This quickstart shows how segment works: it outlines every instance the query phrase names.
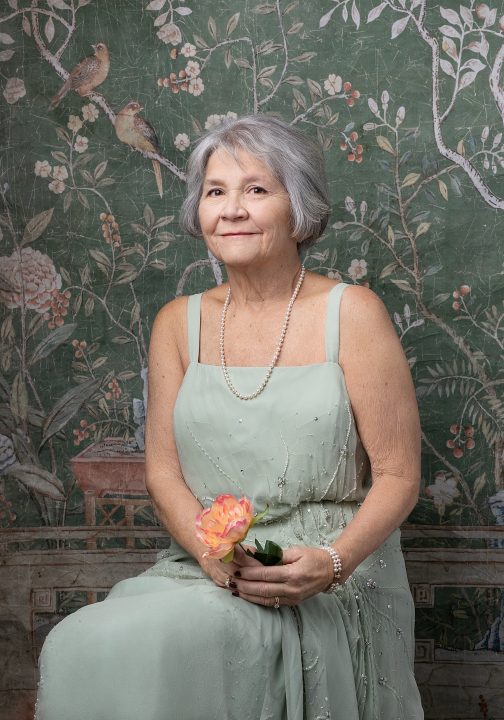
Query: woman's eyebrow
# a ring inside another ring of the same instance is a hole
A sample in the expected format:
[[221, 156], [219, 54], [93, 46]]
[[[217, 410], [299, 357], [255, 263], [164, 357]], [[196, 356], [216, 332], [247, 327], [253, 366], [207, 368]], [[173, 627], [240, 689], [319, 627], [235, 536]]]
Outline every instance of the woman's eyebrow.
[[[244, 184], [251, 182], [266, 182], [267, 180], [266, 176], [256, 175], [246, 176], [243, 180]], [[216, 178], [206, 178], [204, 181], [204, 185], [226, 185], [226, 181], [222, 179]]]

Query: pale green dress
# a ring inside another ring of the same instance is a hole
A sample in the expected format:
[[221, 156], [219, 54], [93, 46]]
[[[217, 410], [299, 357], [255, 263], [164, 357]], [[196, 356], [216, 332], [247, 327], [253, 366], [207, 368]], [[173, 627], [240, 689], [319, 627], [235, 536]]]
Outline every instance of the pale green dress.
[[[105, 601], [81, 609], [58, 624], [47, 639], [42, 652], [37, 720], [421, 720], [423, 713], [413, 673], [413, 636], [414, 612], [397, 531], [374, 553], [365, 560], [336, 594], [318, 594], [296, 607], [266, 608], [232, 596], [229, 590], [216, 587], [189, 555], [174, 542], [153, 567], [140, 576], [117, 583]], [[252, 530], [251, 538], [271, 539], [283, 546], [331, 543], [355, 514], [368, 488], [368, 462], [358, 437], [338, 356], [340, 299], [346, 285], [340, 282], [328, 293], [326, 329], [326, 362], [304, 366], [276, 367], [265, 391], [252, 401], [241, 401], [229, 391], [219, 367], [199, 363], [200, 294], [188, 298], [189, 365], [174, 408], [174, 429], [180, 461], [187, 485], [205, 507], [220, 493], [250, 496], [257, 511], [269, 505], [267, 518]], [[242, 393], [253, 391], [264, 376], [265, 368], [233, 367], [230, 375]]]

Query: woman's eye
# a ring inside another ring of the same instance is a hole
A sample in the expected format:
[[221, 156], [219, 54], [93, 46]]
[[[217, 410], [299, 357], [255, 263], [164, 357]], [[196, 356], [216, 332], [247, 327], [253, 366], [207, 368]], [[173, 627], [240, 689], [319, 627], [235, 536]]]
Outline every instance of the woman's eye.
[[219, 188], [213, 188], [208, 191], [207, 195], [211, 197], [215, 197], [222, 192]]
[[265, 189], [259, 186], [255, 186], [251, 188], [253, 194], [258, 194], [265, 193], [266, 191]]

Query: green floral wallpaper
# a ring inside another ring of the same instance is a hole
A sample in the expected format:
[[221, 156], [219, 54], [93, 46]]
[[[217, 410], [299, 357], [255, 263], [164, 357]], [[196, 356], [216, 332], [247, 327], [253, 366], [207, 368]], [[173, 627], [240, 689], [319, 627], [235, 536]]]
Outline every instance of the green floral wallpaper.
[[[503, 400], [504, 302], [504, 141], [504, 7], [502, 2], [395, 0], [240, 1], [148, 0], [1, 0], [0, 15], [1, 154], [0, 159], [0, 529], [4, 541], [21, 529], [87, 527], [92, 523], [155, 525], [147, 500], [133, 506], [93, 502], [112, 489], [92, 462], [129, 459], [116, 491], [130, 499], [143, 496], [142, 456], [149, 329], [158, 308], [177, 295], [196, 292], [222, 281], [224, 271], [197, 239], [184, 237], [176, 221], [184, 191], [186, 158], [202, 131], [243, 113], [273, 113], [318, 139], [325, 151], [333, 204], [332, 218], [324, 236], [305, 258], [307, 267], [330, 277], [370, 286], [386, 303], [409, 360], [417, 390], [423, 429], [423, 485], [404, 544], [413, 559], [425, 552], [426, 562], [451, 562], [451, 551], [465, 552], [477, 579], [471, 581], [460, 568], [425, 601], [418, 583], [417, 637], [430, 643], [426, 662], [504, 667], [503, 613], [504, 592], [497, 551], [504, 548], [504, 408]], [[487, 678], [469, 692], [454, 682], [448, 701], [418, 660], [428, 717], [504, 718], [502, 691]], [[40, 531], [34, 548], [65, 552], [51, 534]], [[145, 531], [134, 547], [152, 548], [163, 540]], [[99, 597], [84, 594], [75, 606]], [[17, 539], [17, 550], [33, 547]]]

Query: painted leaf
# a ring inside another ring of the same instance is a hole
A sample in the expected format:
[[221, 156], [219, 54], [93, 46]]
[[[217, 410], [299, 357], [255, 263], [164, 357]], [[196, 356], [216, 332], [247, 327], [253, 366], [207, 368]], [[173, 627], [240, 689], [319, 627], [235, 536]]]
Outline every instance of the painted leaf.
[[460, 90], [469, 86], [476, 78], [478, 73], [470, 71], [461, 76], [458, 87], [459, 89]]
[[14, 43], [14, 39], [9, 35], [6, 33], [0, 33], [0, 43], [7, 45], [12, 44]]
[[371, 10], [368, 15], [367, 19], [367, 23], [368, 23], [372, 22], [378, 18], [384, 9], [384, 8], [388, 6], [386, 2], [382, 2], [376, 7]]
[[30, 22], [27, 16], [24, 13], [22, 20], [22, 28], [26, 35], [30, 37], [31, 37], [31, 27]]
[[392, 26], [391, 33], [391, 39], [395, 39], [397, 37], [403, 32], [407, 25], [409, 20], [410, 15], [405, 15], [405, 16], [394, 22]]
[[44, 33], [49, 44], [50, 43], [51, 43], [54, 38], [55, 33], [55, 29], [54, 24], [52, 17], [49, 17], [49, 18], [45, 24], [44, 29]]
[[71, 7], [63, 0], [51, 0], [51, 5], [57, 9], [64, 10], [71, 10]]
[[369, 98], [368, 101], [368, 106], [371, 111], [374, 115], [379, 116], [379, 111], [378, 106], [376, 102], [373, 98]]
[[439, 30], [443, 35], [451, 38], [455, 38], [459, 39], [461, 34], [450, 25], [444, 25], [439, 28]]
[[32, 464], [16, 464], [8, 467], [8, 475], [14, 478], [24, 485], [25, 487], [42, 495], [58, 501], [65, 501], [64, 487], [57, 477], [53, 474], [44, 469]]
[[67, 391], [55, 404], [47, 416], [44, 424], [42, 433], [41, 446], [45, 444], [49, 438], [59, 431], [63, 429], [66, 425], [75, 415], [84, 403], [100, 388], [101, 382], [101, 378], [91, 378], [85, 382]]
[[440, 7], [440, 13], [442, 17], [450, 23], [462, 26], [462, 24], [458, 14], [454, 10]]
[[440, 66], [443, 71], [444, 72], [448, 75], [454, 78], [456, 77], [454, 69], [452, 65], [448, 60], [442, 59], [440, 61]]
[[11, 59], [14, 54], [14, 50], [6, 50], [0, 52], [0, 62], [5, 62]]
[[447, 202], [448, 198], [448, 189], [445, 183], [440, 179], [438, 179], [438, 185], [440, 193]]
[[376, 138], [378, 146], [383, 150], [395, 156], [397, 154], [396, 153], [388, 139], [385, 137], [380, 135], [376, 137]]
[[19, 373], [15, 376], [12, 387], [10, 402], [10, 408], [13, 415], [19, 424], [23, 424], [27, 420], [28, 404], [28, 395], [26, 385], [21, 373]]
[[351, 16], [354, 23], [357, 29], [360, 27], [360, 14], [355, 2], [355, 0], [353, 0], [351, 10]]
[[151, 2], [147, 5], [146, 9], [148, 10], [157, 11], [161, 9], [162, 9], [165, 4], [166, 0], [151, 0]]
[[484, 69], [486, 65], [476, 58], [472, 58], [466, 62], [462, 65], [461, 70], [469, 69], [477, 73]]
[[397, 287], [401, 290], [405, 291], [406, 292], [414, 293], [415, 291], [414, 290], [407, 281], [398, 279], [391, 279], [391, 282]]
[[472, 27], [473, 23], [473, 18], [471, 10], [467, 7], [466, 7], [462, 5], [459, 6], [460, 14], [464, 22], [470, 27]]
[[8, 0], [8, 3], [11, 8], [15, 10], [19, 9], [18, 8], [18, 0]]
[[73, 333], [77, 327], [77, 324], [73, 323], [69, 323], [61, 326], [52, 331], [47, 337], [43, 339], [35, 349], [29, 361], [29, 365], [33, 365], [35, 363], [51, 354], [54, 350], [65, 342]]
[[443, 37], [442, 46], [443, 51], [447, 53], [451, 57], [456, 60], [458, 59], [458, 52], [455, 44], [452, 39], [447, 37]]
[[429, 230], [431, 223], [423, 222], [418, 225], [417, 230], [415, 236], [415, 238], [417, 238], [424, 234]]
[[217, 30], [216, 23], [213, 17], [211, 15], [208, 19], [208, 30], [212, 38], [216, 41], [217, 41]]
[[420, 177], [420, 173], [408, 173], [404, 179], [401, 186], [403, 188], [413, 185], [417, 182]]
[[157, 27], [164, 25], [167, 21], [170, 14], [170, 13], [171, 12], [167, 11], [157, 17], [154, 22], [154, 26]]
[[319, 28], [322, 28], [326, 26], [329, 22], [333, 14], [337, 8], [338, 7], [333, 7], [332, 9], [320, 18], [319, 23]]
[[240, 12], [237, 12], [229, 19], [226, 28], [226, 35], [229, 37], [233, 32], [236, 28], [238, 24], [240, 16]]
[[184, 16], [190, 15], [192, 13], [192, 9], [188, 7], [184, 6], [181, 6], [174, 9], [179, 15]]
[[23, 235], [22, 242], [22, 246], [34, 241], [40, 237], [52, 219], [54, 208], [51, 208], [38, 214], [29, 221], [26, 226]]

